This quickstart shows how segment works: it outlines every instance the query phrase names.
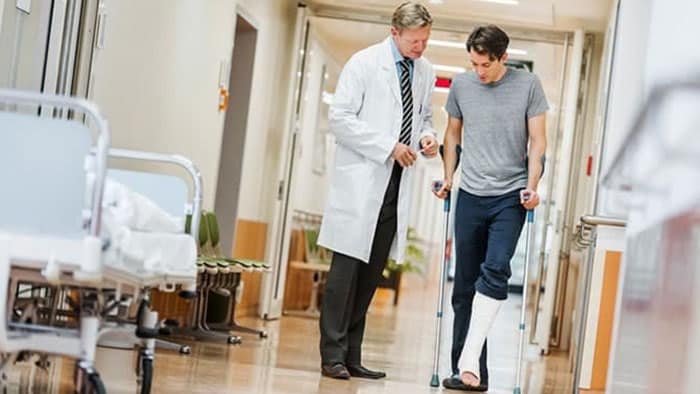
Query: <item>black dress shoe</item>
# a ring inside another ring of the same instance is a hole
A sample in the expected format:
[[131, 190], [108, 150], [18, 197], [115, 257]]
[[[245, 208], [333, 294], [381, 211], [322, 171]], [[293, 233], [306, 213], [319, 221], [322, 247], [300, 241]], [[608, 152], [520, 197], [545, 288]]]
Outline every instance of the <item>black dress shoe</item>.
[[350, 379], [350, 374], [345, 366], [340, 363], [330, 365], [322, 365], [322, 369], [321, 371], [323, 376], [329, 377], [335, 379], [341, 379], [346, 380]]
[[353, 377], [372, 379], [380, 379], [386, 377], [386, 373], [379, 371], [373, 371], [366, 368], [360, 365], [353, 366], [348, 364], [347, 369], [350, 375]]
[[443, 380], [443, 386], [448, 389], [455, 390], [475, 392], [484, 392], [488, 391], [488, 383], [484, 382], [480, 382], [479, 386], [469, 386], [464, 384], [458, 376], [452, 376], [454, 377], [447, 378]]

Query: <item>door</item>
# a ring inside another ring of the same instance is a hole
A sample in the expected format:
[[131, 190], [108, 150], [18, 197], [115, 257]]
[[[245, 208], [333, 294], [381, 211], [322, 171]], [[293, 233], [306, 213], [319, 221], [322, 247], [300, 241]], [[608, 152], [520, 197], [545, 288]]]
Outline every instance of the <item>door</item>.
[[5, 0], [1, 11], [0, 30], [0, 87], [36, 91], [42, 91], [47, 60], [50, 23], [53, 9], [52, 2], [42, 1], [27, 1]]
[[297, 11], [295, 48], [294, 65], [291, 69], [293, 82], [288, 95], [288, 127], [283, 139], [281, 151], [283, 155], [278, 171], [277, 199], [274, 208], [274, 217], [269, 233], [269, 241], [266, 248], [266, 256], [270, 256], [272, 272], [263, 276], [261, 288], [259, 315], [264, 319], [276, 319], [281, 317], [282, 311], [289, 249], [292, 226], [292, 200], [295, 175], [297, 154], [297, 146], [299, 141], [303, 87], [305, 83], [305, 70], [310, 26], [306, 7], [300, 6]]
[[[48, 1], [26, 0], [6, 0], [0, 3], [0, 77], [0, 87], [58, 94], [86, 96], [88, 90], [77, 91], [76, 87], [80, 84], [74, 82], [84, 75], [89, 75], [89, 67], [82, 65], [92, 57], [92, 40], [97, 12], [97, 2], [88, 0], [60, 0]], [[53, 116], [53, 112], [48, 108], [42, 108], [42, 115]]]
[[253, 70], [258, 30], [249, 21], [239, 15], [237, 16], [233, 51], [231, 59], [230, 75], [226, 79], [229, 85], [221, 87], [227, 89], [226, 93], [230, 98], [225, 117], [215, 202], [215, 211], [219, 220], [221, 245], [225, 255], [231, 253], [239, 200], [240, 190], [241, 174], [246, 137], [247, 124], [253, 77]]
[[578, 106], [584, 55], [584, 45], [585, 35], [582, 30], [577, 30], [574, 34], [571, 60], [569, 64], [568, 83], [564, 103], [565, 109], [560, 146], [556, 155], [549, 161], [556, 163], [553, 173], [554, 178], [550, 198], [549, 216], [544, 218], [546, 226], [546, 233], [542, 249], [538, 282], [544, 283], [544, 292], [542, 300], [537, 299], [538, 303], [534, 315], [534, 326], [531, 332], [543, 355], [549, 352], [550, 340], [553, 331], [552, 327], [555, 320], [559, 325], [561, 316], [557, 305], [561, 305], [557, 300], [558, 288], [561, 283], [560, 267], [563, 256], [561, 252], [564, 239], [564, 224], [566, 216], [566, 202], [568, 198], [569, 184], [568, 180], [574, 149], [576, 126], [579, 110]]

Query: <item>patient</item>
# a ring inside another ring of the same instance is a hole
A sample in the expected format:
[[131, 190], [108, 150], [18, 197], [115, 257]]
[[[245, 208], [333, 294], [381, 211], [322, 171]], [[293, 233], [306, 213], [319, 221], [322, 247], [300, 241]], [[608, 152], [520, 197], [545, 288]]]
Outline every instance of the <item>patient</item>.
[[488, 387], [488, 371], [486, 365], [486, 336], [508, 292], [508, 280], [511, 274], [510, 262], [519, 239], [527, 211], [535, 208], [539, 203], [537, 188], [543, 169], [546, 146], [545, 121], [548, 104], [538, 77], [527, 71], [511, 69], [506, 66], [509, 39], [505, 32], [495, 25], [477, 27], [468, 38], [466, 48], [474, 71], [458, 74], [453, 78], [445, 109], [449, 116], [444, 142], [444, 187], [435, 194], [444, 199], [452, 187], [457, 143], [464, 147], [461, 156], [461, 172], [455, 221], [456, 269], [452, 300], [455, 317], [452, 350], [452, 377], [442, 381], [446, 388], [471, 391], [486, 391]]

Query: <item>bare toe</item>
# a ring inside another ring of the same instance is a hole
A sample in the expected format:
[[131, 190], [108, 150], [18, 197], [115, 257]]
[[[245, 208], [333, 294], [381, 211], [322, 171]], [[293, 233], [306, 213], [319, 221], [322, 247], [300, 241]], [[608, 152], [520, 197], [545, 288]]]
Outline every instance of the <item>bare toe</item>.
[[474, 387], [479, 386], [480, 380], [475, 374], [471, 372], [466, 371], [461, 373], [460, 378], [463, 384]]

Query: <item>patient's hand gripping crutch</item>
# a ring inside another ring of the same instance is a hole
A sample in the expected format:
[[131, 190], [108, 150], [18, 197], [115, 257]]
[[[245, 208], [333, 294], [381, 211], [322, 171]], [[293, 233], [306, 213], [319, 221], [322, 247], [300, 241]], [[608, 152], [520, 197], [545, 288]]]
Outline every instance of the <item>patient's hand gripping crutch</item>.
[[[436, 332], [434, 348], [433, 373], [430, 384], [431, 387], [439, 387], [439, 362], [443, 311], [444, 303], [444, 291], [446, 276], [446, 267], [448, 262], [447, 257], [447, 253], [449, 234], [449, 219], [451, 207], [451, 194], [449, 191], [443, 204], [444, 218], [444, 223], [442, 237], [442, 251], [440, 265], [439, 291], [436, 320]], [[435, 181], [432, 186], [433, 190], [438, 192], [442, 187], [442, 181]], [[461, 146], [457, 145], [456, 149], [457, 153], [456, 167], [458, 166], [461, 152]], [[439, 150], [442, 157], [444, 157], [443, 145], [441, 145]]]
[[[524, 349], [525, 325], [527, 302], [529, 265], [531, 254], [532, 230], [532, 225], [534, 221], [534, 210], [527, 210], [526, 233], [526, 242], [525, 246], [526, 250], [525, 257], [523, 279], [522, 302], [519, 325], [519, 335], [518, 356], [516, 370], [516, 382], [513, 391], [514, 394], [521, 394], [522, 382], [522, 366]], [[521, 199], [526, 200], [531, 197], [524, 191], [521, 195]]]

